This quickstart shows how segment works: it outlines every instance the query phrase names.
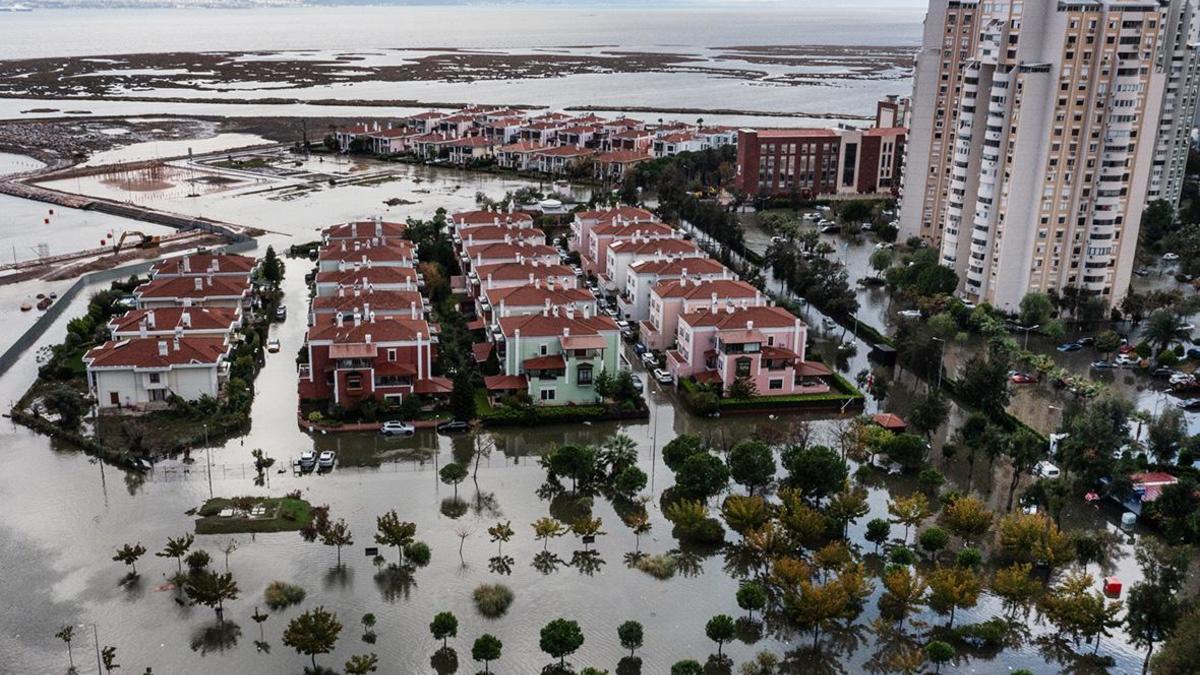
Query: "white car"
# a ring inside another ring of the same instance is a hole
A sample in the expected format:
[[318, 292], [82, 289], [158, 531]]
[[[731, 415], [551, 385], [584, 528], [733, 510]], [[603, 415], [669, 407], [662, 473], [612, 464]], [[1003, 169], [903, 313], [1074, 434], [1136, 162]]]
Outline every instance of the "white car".
[[1178, 372], [1171, 375], [1169, 379], [1169, 384], [1177, 386], [1187, 384], [1191, 384], [1195, 382], [1195, 378], [1192, 374], [1186, 373]]
[[1058, 478], [1061, 474], [1059, 468], [1050, 462], [1042, 459], [1035, 467], [1035, 474], [1039, 477], [1053, 479]]
[[1123, 354], [1119, 354], [1114, 361], [1117, 366], [1122, 367], [1133, 367], [1138, 365], [1140, 360], [1136, 355]]
[[658, 360], [654, 353], [649, 351], [641, 354], [641, 359], [646, 369], [657, 368], [658, 364]]
[[897, 314], [901, 317], [907, 319], [917, 319], [921, 317], [921, 311], [914, 309], [908, 309], [906, 310], [900, 310]]
[[335, 453], [329, 449], [321, 452], [317, 460], [317, 466], [321, 469], [332, 469], [335, 462]]
[[1175, 261], [1179, 260], [1179, 255], [1175, 253], [1171, 252], [1163, 253], [1162, 260], [1167, 261]]
[[301, 453], [298, 463], [301, 470], [306, 471], [311, 470], [316, 465], [316, 452], [309, 450]]
[[381, 426], [380, 433], [386, 436], [402, 435], [407, 436], [411, 436], [415, 434], [415, 427], [412, 423], [399, 421], [387, 421]]
[[278, 353], [281, 349], [281, 345], [279, 339], [273, 339], [268, 342], [267, 347], [267, 351], [271, 353]]
[[661, 384], [673, 384], [674, 380], [669, 372], [661, 368], [656, 368], [653, 373], [654, 376], [657, 382]]

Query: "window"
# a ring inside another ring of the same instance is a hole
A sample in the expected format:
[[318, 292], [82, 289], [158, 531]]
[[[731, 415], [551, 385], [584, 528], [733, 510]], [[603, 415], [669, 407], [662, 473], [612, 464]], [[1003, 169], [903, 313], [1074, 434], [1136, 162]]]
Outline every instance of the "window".
[[540, 355], [545, 356], [548, 352], [548, 348], [547, 344], [543, 344], [539, 345], [539, 351]]
[[152, 384], [159, 384], [161, 381], [161, 375], [158, 373], [149, 373], [149, 382]]
[[581, 364], [577, 370], [577, 383], [582, 386], [592, 385], [593, 380], [593, 366], [590, 364]]
[[779, 390], [783, 389], [784, 379], [770, 379], [768, 386], [769, 390]]
[[362, 387], [362, 376], [358, 373], [351, 373], [346, 376], [346, 385], [348, 390], [360, 390]]
[[744, 357], [736, 360], [735, 371], [735, 375], [738, 377], [742, 377], [749, 376], [752, 359]]
[[551, 401], [555, 400], [556, 396], [556, 389], [541, 389], [540, 392], [540, 401]]
[[387, 362], [395, 362], [397, 359], [397, 350], [394, 348], [389, 348], [387, 351]]

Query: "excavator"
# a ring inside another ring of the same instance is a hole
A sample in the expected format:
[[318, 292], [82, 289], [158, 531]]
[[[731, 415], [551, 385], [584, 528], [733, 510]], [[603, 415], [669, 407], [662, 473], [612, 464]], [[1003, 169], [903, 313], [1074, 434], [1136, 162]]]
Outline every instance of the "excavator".
[[157, 234], [149, 236], [139, 231], [124, 231], [113, 247], [113, 253], [118, 254], [123, 248], [128, 237], [135, 236], [139, 238], [136, 247], [144, 249], [154, 248], [160, 245], [160, 238]]

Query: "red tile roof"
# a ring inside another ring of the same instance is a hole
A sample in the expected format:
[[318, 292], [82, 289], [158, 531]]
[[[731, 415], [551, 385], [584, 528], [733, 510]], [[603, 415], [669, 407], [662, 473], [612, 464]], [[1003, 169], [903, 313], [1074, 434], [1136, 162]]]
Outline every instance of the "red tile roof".
[[548, 289], [543, 286], [527, 286], [520, 286], [486, 289], [482, 289], [481, 294], [497, 309], [502, 301], [507, 307], [526, 307], [543, 306], [547, 300], [554, 306], [563, 306], [578, 302], [595, 301], [595, 296], [591, 291], [577, 288], [562, 288]]
[[474, 358], [477, 363], [484, 363], [489, 359], [494, 349], [494, 344], [490, 342], [484, 342], [482, 343], [474, 343], [472, 346], [472, 350]]
[[497, 320], [506, 338], [514, 336], [516, 330], [520, 330], [522, 337], [536, 337], [563, 336], [565, 328], [572, 335], [598, 335], [602, 332], [618, 331], [618, 328], [614, 320], [606, 316], [592, 316], [584, 319], [578, 312], [573, 319], [560, 312], [558, 316], [537, 314], [525, 316], [503, 317]]
[[683, 275], [686, 271], [687, 275], [707, 274], [716, 274], [729, 271], [726, 267], [716, 260], [709, 258], [681, 258], [672, 260], [644, 260], [635, 262], [630, 265], [629, 272], [633, 274], [653, 273], [659, 275]]
[[312, 309], [317, 312], [331, 312], [342, 311], [350, 314], [355, 307], [361, 309], [366, 304], [375, 312], [398, 311], [409, 311], [414, 303], [419, 313], [423, 309], [423, 297], [417, 290], [373, 290], [369, 292], [361, 292], [356, 296], [353, 291], [338, 295], [317, 296], [312, 299]]
[[453, 388], [453, 382], [448, 378], [435, 376], [429, 378], [417, 380], [414, 385], [413, 390], [415, 393], [425, 395], [446, 395], [450, 394]]
[[[220, 330], [229, 331], [240, 318], [241, 313], [239, 308], [213, 307], [162, 307], [164, 308], [131, 310], [119, 317], [113, 318], [108, 324], [111, 331], [115, 333], [138, 332], [143, 319], [153, 315], [154, 326], [147, 326], [148, 331], [173, 332], [177, 326], [187, 331], [200, 331], [211, 332]], [[185, 326], [183, 318], [186, 313], [189, 326]]]
[[894, 136], [905, 135], [907, 132], [907, 128], [903, 127], [877, 127], [875, 128], [871, 128], [864, 131], [864, 136]]
[[[248, 277], [214, 276], [172, 277], [160, 277], [143, 284], [134, 291], [135, 297], [162, 299], [181, 298], [232, 298], [245, 296], [249, 292], [250, 282]], [[200, 288], [196, 288], [199, 281]]]
[[464, 226], [501, 225], [508, 224], [525, 224], [532, 225], [533, 219], [531, 215], [519, 212], [505, 213], [482, 210], [453, 213], [450, 220], [460, 228]]
[[315, 279], [317, 283], [336, 283], [343, 286], [364, 286], [368, 283], [372, 285], [400, 285], [410, 281], [415, 285], [417, 272], [414, 268], [404, 267], [375, 267], [369, 268], [361, 267], [357, 269], [348, 269], [344, 271], [333, 270], [324, 272], [318, 272]]
[[[364, 239], [377, 236], [376, 221], [354, 221], [331, 226], [322, 230], [322, 236], [331, 240], [346, 239]], [[399, 238], [403, 236], [406, 230], [406, 223], [380, 221], [379, 226], [379, 234], [388, 238]]]
[[833, 129], [813, 128], [763, 128], [754, 130], [760, 139], [816, 138], [825, 138], [834, 139], [838, 138], [838, 134]]
[[575, 277], [574, 273], [567, 266], [556, 264], [538, 264], [529, 261], [521, 263], [517, 262], [508, 262], [480, 265], [474, 269], [482, 283], [490, 276], [495, 280], [510, 280], [526, 279], [531, 275], [536, 279], [545, 279], [551, 277]]
[[552, 146], [532, 141], [523, 140], [514, 143], [502, 146], [496, 150], [499, 153], [509, 153], [528, 154], [538, 152]]
[[485, 376], [484, 381], [486, 389], [490, 391], [498, 391], [525, 390], [529, 383], [524, 375], [496, 375], [494, 376]]
[[414, 256], [414, 248], [411, 242], [397, 240], [377, 245], [363, 245], [355, 246], [343, 241], [332, 242], [320, 249], [318, 257], [322, 261], [343, 261], [349, 263], [370, 261], [375, 262], [398, 262], [411, 261]]
[[754, 286], [743, 280], [737, 279], [718, 279], [716, 280], [692, 281], [669, 280], [659, 282], [652, 291], [663, 298], [704, 299], [710, 299], [715, 292], [719, 301], [728, 298], [754, 298], [760, 293]]
[[907, 427], [907, 423], [897, 415], [889, 413], [879, 413], [872, 416], [872, 421], [876, 424], [885, 429], [903, 432]]
[[798, 318], [783, 308], [775, 306], [760, 306], [756, 307], [734, 308], [730, 311], [724, 308], [713, 311], [704, 309], [684, 314], [679, 318], [693, 327], [714, 327], [720, 330], [727, 329], [745, 329], [747, 322], [753, 322], [754, 328], [782, 328], [794, 326]]
[[616, 253], [623, 254], [631, 253], [635, 255], [647, 254], [652, 255], [663, 255], [667, 256], [688, 253], [698, 253], [700, 250], [694, 242], [688, 240], [671, 238], [659, 238], [649, 240], [633, 239], [619, 240], [610, 244], [609, 248]]
[[653, 159], [652, 155], [646, 152], [637, 150], [620, 150], [602, 153], [598, 157], [598, 161], [605, 163], [617, 163], [624, 164], [637, 163]]
[[537, 155], [552, 157], [565, 157], [567, 158], [594, 155], [596, 151], [585, 148], [578, 148], [571, 146], [561, 146], [546, 149], [536, 152]]
[[581, 221], [588, 220], [594, 220], [601, 224], [618, 220], [627, 221], [658, 221], [657, 217], [651, 212], [645, 209], [629, 206], [621, 206], [613, 208], [601, 210], [584, 211], [576, 213], [576, 218]]
[[494, 242], [464, 246], [464, 251], [472, 260], [481, 255], [484, 259], [493, 258], [510, 258], [515, 259], [519, 256], [530, 257], [549, 257], [558, 258], [558, 249], [544, 244]]
[[177, 340], [165, 338], [133, 338], [107, 342], [88, 351], [84, 357], [84, 362], [91, 368], [165, 368], [190, 365], [215, 365], [232, 350], [224, 338], [184, 336]]
[[542, 229], [514, 224], [510, 225], [479, 225], [459, 228], [458, 233], [464, 243], [472, 240], [485, 241], [502, 241], [507, 237], [514, 240], [530, 241], [536, 243], [546, 243], [546, 234]]
[[656, 236], [663, 237], [676, 235], [678, 231], [673, 227], [664, 223], [653, 221], [628, 222], [624, 221], [620, 222], [611, 221], [595, 225], [592, 231], [594, 236], [605, 235], [610, 235], [614, 237], [631, 237], [639, 235], [646, 237]]
[[358, 343], [367, 343], [367, 335], [371, 336], [370, 344], [383, 344], [415, 341], [418, 331], [426, 342], [434, 328], [424, 319], [416, 319], [396, 317], [377, 318], [374, 323], [365, 320], [355, 327], [352, 317], [344, 317], [342, 326], [338, 328], [335, 315], [320, 315], [316, 324], [309, 329], [308, 338], [309, 342]]
[[151, 276], [162, 275], [182, 275], [203, 276], [210, 269], [222, 274], [242, 273], [249, 274], [256, 264], [256, 259], [247, 256], [224, 254], [219, 255], [209, 254], [195, 254], [186, 256], [161, 260], [155, 263], [151, 268]]
[[561, 370], [566, 368], [566, 364], [565, 360], [561, 354], [542, 356], [526, 359], [523, 364], [525, 370]]

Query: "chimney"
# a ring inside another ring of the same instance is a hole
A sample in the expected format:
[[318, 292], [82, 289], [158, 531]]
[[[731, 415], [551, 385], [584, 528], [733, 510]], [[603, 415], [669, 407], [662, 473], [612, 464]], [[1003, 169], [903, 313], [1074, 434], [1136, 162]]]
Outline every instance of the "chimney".
[[191, 328], [192, 324], [190, 312], [184, 311], [181, 315], [181, 323], [184, 328]]
[[335, 316], [335, 320], [337, 328], [342, 328], [344, 325], [344, 317], [342, 312], [338, 311]]
[[417, 309], [417, 305], [415, 301], [410, 301], [410, 317], [415, 320], [419, 318], [418, 310]]
[[568, 326], [564, 326], [563, 331], [563, 337], [570, 337], [570, 327]]
[[211, 273], [207, 275], [207, 285], [208, 287], [212, 287], [213, 283], [213, 276]]
[[158, 353], [160, 357], [165, 357], [169, 355], [169, 351], [168, 342], [165, 340], [158, 340]]
[[746, 330], [750, 331], [753, 330], [754, 326], [754, 322], [752, 320], [748, 320], [747, 322], [746, 320]]
[[366, 334], [365, 335], [365, 343], [368, 344], [368, 345], [372, 343], [372, 334], [368, 333]]
[[575, 320], [575, 308], [574, 304], [567, 304], [565, 310], [566, 308], [566, 315], [569, 320]]
[[362, 320], [362, 316], [360, 310], [356, 307], [353, 311], [353, 321], [355, 327], [360, 327]]
[[372, 313], [370, 310], [370, 304], [368, 303], [363, 303], [363, 311], [364, 315], [371, 315]]
[[144, 338], [148, 337], [147, 322], [144, 317], [139, 323], [139, 337]]
[[213, 272], [220, 272], [219, 261], [219, 257], [214, 256], [211, 264]]
[[203, 290], [203, 279], [199, 277], [195, 277], [194, 282], [195, 290], [199, 291]]
[[[351, 238], [357, 239], [357, 222], [355, 221], [351, 223]], [[342, 245], [342, 249], [345, 250], [345, 242], [343, 241]]]
[[184, 273], [190, 273], [191, 270], [190, 265], [190, 257], [184, 257], [181, 262], [182, 269]]
[[146, 313], [144, 318], [148, 328], [152, 329], [155, 328], [155, 311], [152, 309]]

